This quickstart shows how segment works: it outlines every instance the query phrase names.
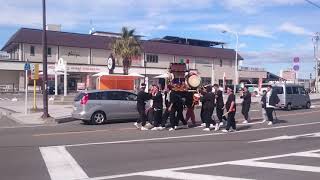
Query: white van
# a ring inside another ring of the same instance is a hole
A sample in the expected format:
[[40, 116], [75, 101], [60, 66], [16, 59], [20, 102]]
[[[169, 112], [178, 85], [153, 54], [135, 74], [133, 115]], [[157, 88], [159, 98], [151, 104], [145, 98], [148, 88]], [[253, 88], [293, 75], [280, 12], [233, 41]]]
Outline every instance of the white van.
[[309, 109], [311, 106], [311, 101], [309, 95], [303, 86], [294, 84], [277, 84], [273, 85], [273, 91], [276, 91], [280, 100], [279, 106], [280, 108], [284, 108], [290, 111], [291, 110], [294, 108], [304, 108]]

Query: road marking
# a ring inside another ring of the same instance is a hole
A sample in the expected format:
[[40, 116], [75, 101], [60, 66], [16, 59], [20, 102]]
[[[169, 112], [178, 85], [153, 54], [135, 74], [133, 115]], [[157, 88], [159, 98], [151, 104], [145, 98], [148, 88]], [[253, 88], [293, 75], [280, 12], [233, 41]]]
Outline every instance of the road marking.
[[63, 135], [78, 134], [87, 133], [102, 132], [107, 132], [111, 130], [92, 130], [90, 131], [77, 131], [69, 132], [53, 133], [37, 134], [31, 135], [33, 136], [37, 136], [35, 137], [40, 136], [50, 136], [59, 135]]
[[[68, 144], [63, 146], [70, 147], [75, 147], [84, 146], [97, 145], [116, 144], [130, 143], [139, 142], [155, 141], [166, 140], [181, 139], [185, 138], [200, 137], [210, 136], [223, 135], [229, 135], [225, 133], [209, 133], [205, 134], [200, 134], [192, 135], [178, 136], [164, 137], [158, 138], [138, 139], [130, 140], [116, 141], [98, 142], [92, 143], [72, 144]], [[311, 125], [320, 124], [320, 122], [314, 122], [312, 123], [307, 123], [297, 124], [282, 126], [276, 126], [264, 128], [254, 129], [245, 130], [234, 132], [231, 134], [242, 133], [251, 132], [267, 130], [279, 129], [291, 127], [297, 127]]]
[[232, 165], [250, 166], [254, 167], [269, 168], [275, 169], [292, 170], [296, 171], [313, 172], [320, 173], [320, 167], [312, 166], [299, 165], [287, 164], [276, 163], [266, 162], [261, 162], [248, 160], [245, 160], [241, 161], [233, 162]]
[[254, 141], [250, 141], [249, 143], [266, 142], [272, 141], [287, 140], [296, 139], [302, 137], [320, 137], [320, 133], [318, 132], [316, 133], [312, 133], [297, 135], [288, 136], [288, 135], [281, 136], [270, 138], [263, 139]]
[[319, 153], [307, 152], [303, 152], [295, 154], [295, 156], [309, 157], [320, 158], [320, 154]]
[[154, 177], [175, 179], [182, 180], [222, 180], [251, 180], [249, 179], [239, 178], [235, 178], [223, 176], [219, 176], [209, 175], [200, 174], [190, 173], [180, 172], [165, 170], [161, 170], [157, 171], [153, 171], [141, 173], [142, 176], [149, 176]]
[[259, 109], [253, 109], [255, 110], [250, 110], [250, 112], [257, 112], [262, 110]]
[[[294, 156], [298, 156], [302, 154], [307, 155], [312, 155], [307, 157], [313, 157], [313, 154], [320, 151], [320, 149], [308, 151], [292, 153], [278, 155], [261, 157], [249, 159], [232, 161], [227, 161], [223, 162], [206, 164], [198, 165], [194, 165], [181, 167], [164, 169], [147, 171], [142, 172], [138, 172], [122, 174], [89, 178], [85, 180], [101, 180], [121, 178], [127, 177], [138, 176], [146, 176], [165, 177], [166, 173], [169, 173], [169, 178], [178, 179], [183, 179], [179, 177], [185, 175], [180, 173], [175, 171], [180, 171], [194, 169], [213, 167], [225, 165], [239, 165], [244, 166], [261, 167], [279, 169], [291, 170], [298, 171], [311, 172], [315, 172], [320, 173], [320, 167], [308, 166], [295, 165], [289, 164], [280, 164], [276, 163], [258, 162], [258, 161], [278, 158]], [[202, 180], [200, 177], [206, 178], [210, 176], [202, 176], [202, 174], [198, 174], [184, 173], [194, 177], [190, 179], [198, 179]], [[224, 177], [222, 178], [227, 180], [231, 177]], [[210, 177], [214, 180], [215, 178]], [[184, 177], [187, 179], [189, 177]], [[238, 179], [240, 178], [235, 178]]]
[[[37, 134], [31, 135], [36, 137], [47, 136], [64, 135], [81, 134], [89, 133], [102, 132], [108, 132], [119, 131], [132, 130], [136, 130], [136, 128], [118, 128], [120, 129], [106, 130], [99, 130], [81, 131], [66, 132], [56, 133], [49, 133]], [[316, 112], [320, 112], [320, 111], [309, 111], [311, 112], [297, 113], [285, 115], [278, 115], [278, 117], [289, 116], [294, 116], [299, 115], [310, 114]], [[238, 122], [237, 126], [243, 126], [250, 125], [261, 124], [264, 122], [256, 122], [243, 124], [239, 122]], [[244, 119], [240, 120], [236, 120], [239, 121], [244, 121]], [[199, 126], [195, 128], [202, 128]], [[38, 125], [41, 126], [45, 126], [43, 125]], [[13, 128], [11, 127], [6, 127], [9, 128]], [[255, 119], [257, 118], [253, 118], [251, 119]], [[27, 127], [29, 127], [28, 125]], [[31, 125], [30, 127], [32, 127]]]
[[88, 176], [69, 153], [64, 146], [53, 146], [51, 147], [41, 147], [39, 148], [46, 165], [50, 176], [52, 180], [67, 180], [65, 179], [71, 180], [88, 178]]
[[15, 126], [8, 126], [0, 127], [0, 129], [9, 129], [24, 128], [28, 128], [43, 127], [48, 127], [59, 126], [63, 124], [48, 124], [50, 125], [46, 124], [37, 124], [35, 125], [23, 125], [19, 126], [21, 125]]
[[115, 129], [111, 130], [113, 129], [105, 130], [106, 129], [102, 130], [97, 130], [81, 131], [76, 131], [66, 132], [50, 133], [36, 134], [31, 135], [37, 137], [43, 136], [47, 136], [64, 135], [81, 134], [87, 133], [104, 132], [109, 132], [120, 131], [131, 130], [135, 130], [138, 128], [121, 128], [119, 129]]

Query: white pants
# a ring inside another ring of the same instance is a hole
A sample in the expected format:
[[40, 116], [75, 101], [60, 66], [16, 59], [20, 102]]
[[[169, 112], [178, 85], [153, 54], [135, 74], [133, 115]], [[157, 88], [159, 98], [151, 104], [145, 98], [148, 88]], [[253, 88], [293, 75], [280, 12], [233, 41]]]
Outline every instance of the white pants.
[[267, 121], [268, 120], [266, 112], [266, 109], [264, 108], [262, 108], [262, 117], [264, 121]]

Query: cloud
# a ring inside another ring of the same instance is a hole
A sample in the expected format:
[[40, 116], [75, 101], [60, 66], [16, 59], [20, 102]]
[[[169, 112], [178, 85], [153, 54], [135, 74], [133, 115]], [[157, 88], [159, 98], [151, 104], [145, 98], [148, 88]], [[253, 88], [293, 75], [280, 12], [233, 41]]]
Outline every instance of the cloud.
[[257, 26], [248, 26], [243, 30], [244, 31], [240, 33], [243, 35], [246, 35], [260, 37], [269, 38], [273, 38], [272, 33], [267, 31], [267, 30], [264, 29], [264, 27], [256, 25]]
[[239, 11], [250, 14], [258, 13], [261, 9], [268, 7], [281, 6], [293, 5], [305, 3], [305, 1], [303, 0], [223, 0], [225, 1], [220, 1], [221, 4], [228, 9], [234, 11]]
[[290, 33], [296, 35], [312, 35], [312, 32], [309, 31], [302, 27], [301, 27], [289, 22], [286, 22], [281, 25], [280, 26], [278, 30], [284, 32]]
[[302, 63], [308, 63], [313, 62], [313, 54], [311, 49], [307, 49], [298, 51], [298, 49], [297, 48], [294, 48], [290, 49], [280, 49], [274, 50], [276, 49], [270, 49], [263, 51], [242, 51], [241, 54], [244, 58], [246, 62], [254, 64], [267, 65], [277, 64], [286, 63], [291, 64], [294, 57], [300, 57]]
[[247, 44], [245, 43], [240, 43], [238, 47], [240, 48], [238, 49], [245, 48], [247, 47]]
[[229, 25], [225, 24], [207, 24], [205, 28], [210, 30], [211, 29], [219, 31], [230, 31], [228, 32], [232, 31], [232, 29]]
[[[153, 33], [150, 31], [161, 31], [166, 29], [172, 24], [184, 22], [193, 22], [198, 20], [212, 18], [212, 14], [204, 13], [203, 12], [213, 6], [215, 0], [199, 0], [195, 1], [191, 0], [159, 0], [155, 1], [145, 0], [128, 0], [124, 1], [114, 0], [95, 0], [94, 4], [91, 1], [83, 0], [66, 0], [62, 1], [47, 1], [47, 23], [61, 24], [63, 29], [72, 30], [86, 27], [89, 29], [91, 19], [96, 29], [105, 30], [120, 30], [121, 26], [126, 25], [130, 25], [148, 34]], [[33, 0], [23, 1], [25, 0], [0, 0], [0, 2], [3, 6], [0, 12], [0, 26], [5, 27], [41, 27], [42, 19], [41, 1]], [[137, 26], [132, 22], [138, 22]]]

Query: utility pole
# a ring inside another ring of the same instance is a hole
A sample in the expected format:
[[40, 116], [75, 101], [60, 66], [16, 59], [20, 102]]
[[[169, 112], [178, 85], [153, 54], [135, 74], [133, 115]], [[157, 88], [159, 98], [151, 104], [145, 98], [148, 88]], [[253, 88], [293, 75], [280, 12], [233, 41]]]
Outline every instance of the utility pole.
[[47, 88], [48, 84], [47, 79], [47, 45], [46, 26], [46, 1], [44, 0], [42, 0], [43, 21], [43, 27], [42, 38], [43, 56], [43, 82], [42, 86], [43, 92], [43, 113], [42, 118], [44, 119], [50, 117], [48, 111], [48, 92]]
[[315, 66], [315, 84], [316, 92], [318, 93], [320, 92], [319, 89], [319, 78], [320, 80], [319, 75], [320, 75], [319, 72], [319, 62], [320, 64], [319, 60], [320, 56], [319, 58], [319, 50], [318, 46], [319, 46], [320, 33], [318, 32], [316, 32], [313, 37], [312, 39], [314, 46], [314, 50]]

